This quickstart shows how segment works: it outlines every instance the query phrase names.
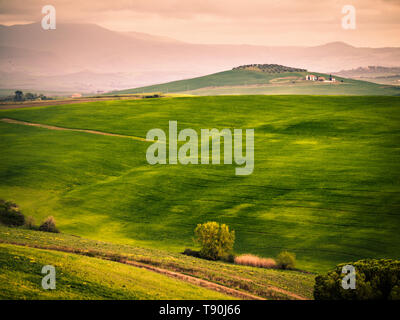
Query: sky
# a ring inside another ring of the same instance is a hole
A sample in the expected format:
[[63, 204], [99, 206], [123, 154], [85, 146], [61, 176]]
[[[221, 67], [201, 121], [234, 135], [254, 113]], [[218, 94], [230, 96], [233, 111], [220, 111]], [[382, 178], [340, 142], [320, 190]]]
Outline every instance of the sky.
[[[239, 0], [93, 0], [0, 0], [0, 24], [8, 25], [38, 22], [45, 16], [41, 13], [43, 5], [52, 4], [56, 10], [57, 23], [65, 22], [82, 23], [94, 23], [115, 31], [133, 31], [171, 37], [185, 42], [209, 44], [244, 44], [286, 46], [314, 46], [336, 41], [342, 41], [358, 47], [400, 47], [400, 0]], [[342, 8], [346, 5], [353, 5], [356, 10], [356, 28], [352, 30], [342, 29]]]

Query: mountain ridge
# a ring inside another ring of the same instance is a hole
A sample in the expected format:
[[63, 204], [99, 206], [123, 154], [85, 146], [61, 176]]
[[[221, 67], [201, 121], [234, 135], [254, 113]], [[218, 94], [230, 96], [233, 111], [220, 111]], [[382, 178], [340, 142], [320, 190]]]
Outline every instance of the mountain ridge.
[[[324, 72], [332, 72], [376, 64], [385, 61], [385, 66], [395, 66], [400, 60], [400, 48], [358, 48], [342, 42], [335, 42], [312, 47], [238, 45], [228, 45], [198, 44], [182, 42], [174, 39], [134, 32], [130, 33], [113, 31], [95, 24], [87, 24], [59, 23], [56, 30], [43, 30], [38, 22], [24, 25], [0, 26], [0, 46], [4, 48], [2, 53], [4, 57], [0, 57], [0, 68], [7, 73], [24, 73], [29, 77], [36, 77], [36, 82], [39, 87], [42, 80], [40, 76], [52, 76], [62, 74], [71, 74], [86, 70], [93, 72], [108, 74], [126, 73], [135, 75], [129, 87], [140, 86], [208, 74], [230, 69], [234, 66], [249, 64], [270, 64], [295, 65], [299, 68]], [[126, 83], [116, 81], [114, 89], [105, 83], [96, 83], [96, 90], [126, 89]], [[44, 60], [40, 55], [29, 57], [30, 50], [38, 50], [47, 55], [47, 65], [43, 68]], [[11, 47], [19, 48], [21, 52], [26, 49], [25, 58], [14, 57]], [[0, 88], [9, 88], [8, 77], [0, 79]], [[77, 79], [64, 82], [63, 87], [70, 86], [77, 90], [74, 82], [81, 81]], [[24, 78], [19, 78], [14, 84], [22, 88], [26, 82]], [[56, 82], [46, 89], [58, 90]]]

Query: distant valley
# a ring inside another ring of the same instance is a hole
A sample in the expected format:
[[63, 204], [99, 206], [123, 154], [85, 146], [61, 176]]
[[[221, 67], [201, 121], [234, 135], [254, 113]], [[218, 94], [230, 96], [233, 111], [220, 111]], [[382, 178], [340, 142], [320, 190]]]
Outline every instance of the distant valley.
[[292, 66], [322, 72], [338, 72], [342, 70], [381, 64], [383, 60], [386, 67], [394, 67], [400, 59], [400, 48], [357, 48], [342, 42], [338, 42], [312, 47], [285, 47], [242, 45], [212, 45], [185, 43], [169, 38], [134, 32], [115, 32], [93, 24], [58, 24], [56, 30], [44, 31], [38, 23], [24, 25], [0, 26], [0, 65], [1, 71], [0, 89], [39, 89], [62, 91], [95, 92], [127, 89], [175, 80], [191, 78], [231, 69], [236, 66], [255, 63], [271, 63]]

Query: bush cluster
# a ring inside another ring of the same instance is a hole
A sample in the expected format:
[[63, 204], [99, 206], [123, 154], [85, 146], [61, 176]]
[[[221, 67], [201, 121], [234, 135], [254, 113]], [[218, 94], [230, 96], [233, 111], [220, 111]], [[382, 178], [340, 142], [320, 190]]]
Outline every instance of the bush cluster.
[[50, 216], [45, 219], [38, 228], [35, 224], [34, 218], [30, 216], [26, 218], [22, 213], [19, 208], [15, 203], [9, 201], [5, 201], [0, 199], [0, 223], [1, 223], [7, 226], [14, 227], [24, 226], [29, 229], [42, 231], [49, 232], [59, 233], [59, 230], [57, 229], [54, 217]]
[[[324, 275], [320, 275], [316, 277], [316, 282], [314, 288], [314, 298], [317, 300], [400, 300], [400, 261], [388, 259], [367, 259], [355, 262], [340, 264], [333, 270]], [[354, 265], [356, 277], [356, 288], [345, 290], [342, 286], [342, 280], [345, 275], [341, 273], [344, 265]]]
[[0, 222], [8, 226], [20, 226], [24, 225], [25, 221], [25, 217], [24, 216], [20, 211], [19, 207], [14, 203], [9, 201], [0, 200]]
[[285, 251], [281, 252], [278, 256], [276, 260], [269, 258], [263, 258], [250, 254], [244, 254], [236, 257], [232, 252], [235, 239], [235, 235], [234, 230], [230, 231], [228, 226], [224, 224], [220, 224], [216, 222], [207, 222], [203, 224], [198, 224], [195, 230], [195, 240], [199, 243], [201, 247], [200, 251], [196, 251], [186, 248], [183, 254], [190, 256], [213, 260], [221, 260], [232, 263], [257, 267], [269, 268], [294, 269], [296, 260], [295, 254]]

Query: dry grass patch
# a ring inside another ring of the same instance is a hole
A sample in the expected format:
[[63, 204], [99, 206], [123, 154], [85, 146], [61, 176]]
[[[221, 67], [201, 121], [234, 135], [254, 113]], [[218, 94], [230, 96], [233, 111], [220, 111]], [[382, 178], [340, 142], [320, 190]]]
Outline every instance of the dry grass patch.
[[263, 258], [250, 254], [242, 254], [244, 255], [236, 256], [234, 260], [235, 264], [251, 266], [263, 268], [276, 268], [276, 263], [274, 259], [270, 258]]

